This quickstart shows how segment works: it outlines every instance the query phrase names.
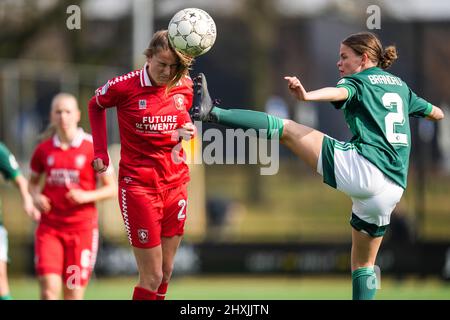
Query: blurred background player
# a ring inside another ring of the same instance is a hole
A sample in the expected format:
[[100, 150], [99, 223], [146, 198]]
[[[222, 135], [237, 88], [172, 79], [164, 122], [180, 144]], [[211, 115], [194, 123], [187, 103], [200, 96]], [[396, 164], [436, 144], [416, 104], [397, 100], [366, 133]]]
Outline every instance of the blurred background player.
[[302, 101], [331, 101], [335, 107], [344, 111], [346, 121], [353, 135], [351, 142], [340, 142], [318, 131], [289, 120], [283, 120], [265, 113], [245, 110], [226, 110], [214, 107], [207, 90], [205, 77], [199, 79], [201, 86], [197, 93], [200, 98], [200, 103], [195, 105], [193, 111], [193, 119], [214, 122], [235, 128], [266, 130], [258, 132], [269, 138], [277, 138], [312, 168], [322, 175], [325, 183], [349, 195], [353, 202], [351, 219], [352, 235], [351, 263], [353, 292], [353, 299], [373, 299], [377, 288], [374, 268], [376, 257], [386, 229], [390, 222], [390, 215], [400, 199], [407, 184], [411, 138], [409, 123], [409, 116], [438, 120], [444, 117], [442, 110], [419, 97], [399, 78], [385, 71], [397, 58], [396, 48], [392, 46], [384, 48], [378, 38], [373, 33], [359, 33], [348, 36], [341, 44], [337, 66], [342, 78], [335, 87], [329, 87], [307, 92], [297, 77], [284, 77], [288, 82], [288, 87], [293, 96]]
[[[34, 220], [38, 221], [40, 218], [40, 212], [34, 207], [32, 198], [28, 191], [28, 182], [21, 172], [18, 164], [14, 156], [4, 144], [0, 141], [0, 171], [5, 180], [12, 180], [14, 184], [19, 190], [23, 203], [23, 207], [26, 213]], [[7, 276], [8, 248], [8, 237], [7, 232], [3, 224], [1, 198], [0, 200], [0, 300], [7, 300], [11, 299]]]
[[121, 158], [119, 168], [119, 202], [129, 242], [133, 248], [139, 274], [139, 280], [133, 294], [134, 300], [147, 300], [164, 299], [173, 269], [175, 255], [183, 236], [186, 217], [187, 195], [187, 184], [189, 180], [189, 170], [187, 165], [177, 157], [183, 157], [183, 150], [179, 148], [179, 135], [189, 139], [194, 135], [195, 128], [191, 122], [188, 112], [192, 104], [192, 82], [188, 75], [188, 69], [193, 60], [176, 52], [169, 46], [166, 29], [155, 33], [145, 53], [147, 59], [143, 68], [113, 79], [97, 90], [89, 105], [89, 114], [94, 142], [95, 156], [94, 167], [99, 173], [107, 169], [109, 162], [107, 147], [106, 120], [106, 108], [116, 107], [119, 125], [121, 145]]
[[[42, 213], [40, 222], [35, 235], [35, 264], [36, 272], [39, 277], [41, 299], [59, 299], [63, 287], [63, 299], [83, 299], [85, 290], [95, 263], [98, 245], [98, 216], [94, 202], [115, 196], [117, 191], [113, 170], [98, 175], [90, 165], [93, 159], [93, 148], [91, 136], [77, 126], [80, 119], [80, 111], [75, 97], [66, 93], [59, 93], [52, 100], [50, 116], [51, 122], [46, 134], [50, 135], [35, 148], [30, 164], [32, 172], [29, 185], [35, 205]], [[45, 175], [45, 183], [41, 190], [40, 179]], [[101, 180], [102, 186], [96, 189], [97, 180]]]

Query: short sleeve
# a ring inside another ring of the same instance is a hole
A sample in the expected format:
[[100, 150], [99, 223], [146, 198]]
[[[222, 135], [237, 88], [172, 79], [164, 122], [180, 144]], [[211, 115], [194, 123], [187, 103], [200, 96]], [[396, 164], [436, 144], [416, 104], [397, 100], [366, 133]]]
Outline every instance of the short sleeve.
[[35, 150], [31, 158], [30, 163], [30, 168], [33, 174], [39, 174], [43, 173], [45, 169], [44, 164], [44, 154], [42, 149], [39, 145]]
[[103, 108], [108, 108], [117, 106], [119, 101], [119, 93], [116, 85], [113, 84], [113, 81], [109, 80], [108, 82], [101, 87], [98, 88], [95, 92], [95, 97], [97, 105]]
[[409, 115], [413, 117], [416, 117], [420, 118], [428, 116], [431, 112], [433, 107], [431, 103], [422, 98], [417, 96], [410, 88], [409, 90]]
[[331, 102], [335, 107], [337, 109], [345, 109], [347, 106], [348, 102], [350, 102], [356, 95], [358, 86], [356, 81], [352, 78], [348, 77], [343, 77], [345, 78], [340, 79], [336, 86], [336, 88], [345, 88], [348, 92], [348, 96], [346, 100], [344, 101], [337, 101]]
[[21, 174], [21, 172], [17, 161], [15, 157], [14, 156], [4, 144], [0, 144], [0, 171], [7, 180], [11, 180], [16, 178], [17, 176]]

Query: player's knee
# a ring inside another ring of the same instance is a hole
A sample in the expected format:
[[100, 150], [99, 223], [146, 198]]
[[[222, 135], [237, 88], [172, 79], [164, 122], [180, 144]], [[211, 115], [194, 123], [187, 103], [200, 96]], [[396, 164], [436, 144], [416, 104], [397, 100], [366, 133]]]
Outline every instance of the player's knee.
[[152, 288], [157, 288], [162, 281], [163, 277], [163, 272], [159, 272], [152, 274], [149, 278], [149, 284], [150, 284]]
[[283, 143], [287, 141], [291, 138], [292, 127], [294, 126], [295, 122], [289, 119], [283, 119], [283, 132], [281, 138], [280, 136], [280, 141]]
[[60, 297], [58, 297], [58, 293], [50, 288], [43, 288], [41, 291], [41, 300], [56, 300]]
[[146, 274], [140, 274], [140, 282], [139, 286], [153, 291], [157, 289], [163, 279], [163, 272], [161, 271], [154, 271], [154, 272]]
[[162, 282], [169, 282], [170, 279], [173, 272], [173, 264], [169, 265], [164, 265], [163, 268], [163, 273]]

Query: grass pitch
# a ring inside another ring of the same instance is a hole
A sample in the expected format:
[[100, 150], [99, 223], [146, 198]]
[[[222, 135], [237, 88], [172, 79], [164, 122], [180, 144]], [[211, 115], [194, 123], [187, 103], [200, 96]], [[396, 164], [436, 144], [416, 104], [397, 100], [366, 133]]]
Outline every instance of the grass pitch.
[[[169, 287], [167, 299], [176, 300], [351, 300], [351, 277], [287, 277], [223, 276], [201, 276], [199, 277], [178, 277], [173, 279]], [[381, 287], [376, 296], [376, 300], [450, 300], [450, 283], [441, 281], [437, 279], [419, 279], [413, 278], [400, 281], [386, 277], [381, 280]], [[126, 278], [94, 278], [89, 285], [85, 295], [85, 300], [130, 300], [137, 277]], [[35, 300], [39, 298], [39, 290], [37, 280], [32, 278], [10, 278], [10, 286], [13, 297], [17, 300]]]

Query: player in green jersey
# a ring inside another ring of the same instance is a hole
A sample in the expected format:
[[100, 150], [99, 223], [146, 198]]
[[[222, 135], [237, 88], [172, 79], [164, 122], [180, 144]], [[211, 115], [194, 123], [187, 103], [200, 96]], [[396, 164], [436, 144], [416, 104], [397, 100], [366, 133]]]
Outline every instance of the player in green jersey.
[[201, 74], [196, 80], [195, 99], [191, 114], [194, 120], [214, 122], [234, 128], [249, 129], [256, 129], [258, 135], [273, 139], [278, 139], [311, 167], [323, 176], [324, 182], [350, 196], [353, 204], [350, 222], [352, 229], [351, 267], [352, 273], [353, 299], [373, 299], [376, 292], [375, 260], [392, 211], [400, 200], [407, 183], [411, 137], [409, 125], [409, 117], [424, 117], [431, 120], [441, 120], [444, 116], [442, 110], [419, 97], [399, 78], [385, 71], [397, 58], [396, 48], [392, 46], [384, 48], [375, 34], [365, 32], [351, 35], [341, 43], [337, 66], [342, 77], [336, 87], [327, 87], [312, 91], [306, 91], [298, 78], [294, 76], [285, 77], [290, 91], [299, 101], [331, 101], [336, 108], [343, 110], [346, 121], [353, 135], [349, 142], [340, 142], [316, 130], [287, 119], [281, 119], [262, 112], [238, 109], [222, 109], [215, 106], [208, 93], [205, 76]]
[[[27, 214], [35, 220], [39, 220], [40, 214], [38, 210], [34, 207], [32, 198], [28, 191], [28, 182], [21, 172], [18, 164], [14, 156], [4, 144], [0, 142], [0, 172], [3, 176], [5, 180], [12, 180], [20, 192], [22, 198], [24, 210], [25, 210]], [[0, 198], [0, 300], [7, 300], [11, 299], [7, 277], [8, 243], [7, 232], [3, 225], [1, 202]]]

